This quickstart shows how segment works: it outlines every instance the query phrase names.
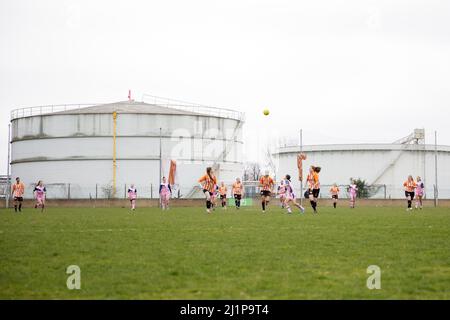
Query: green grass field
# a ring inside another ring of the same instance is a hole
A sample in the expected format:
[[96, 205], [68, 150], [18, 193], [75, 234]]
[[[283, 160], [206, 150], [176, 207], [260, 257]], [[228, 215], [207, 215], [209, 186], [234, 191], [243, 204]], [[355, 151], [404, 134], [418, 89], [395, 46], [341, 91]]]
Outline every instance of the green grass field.
[[[140, 208], [132, 215], [127, 209], [87, 208], [50, 208], [44, 215], [27, 208], [22, 215], [14, 215], [12, 211], [0, 210], [0, 299], [29, 299], [158, 299], [450, 299], [450, 208], [428, 208], [420, 212], [406, 213], [403, 208], [359, 208], [352, 210], [342, 207], [337, 209], [321, 207], [319, 216], [294, 214], [288, 215], [273, 206], [265, 216], [256, 209], [244, 208], [238, 212], [231, 208], [227, 211], [217, 210], [208, 216], [202, 208], [174, 208], [165, 213], [155, 208]], [[68, 290], [66, 286], [66, 267], [77, 264], [81, 269], [81, 290]], [[381, 269], [381, 290], [369, 290], [366, 286], [367, 275], [366, 270], [369, 265], [378, 265]]]

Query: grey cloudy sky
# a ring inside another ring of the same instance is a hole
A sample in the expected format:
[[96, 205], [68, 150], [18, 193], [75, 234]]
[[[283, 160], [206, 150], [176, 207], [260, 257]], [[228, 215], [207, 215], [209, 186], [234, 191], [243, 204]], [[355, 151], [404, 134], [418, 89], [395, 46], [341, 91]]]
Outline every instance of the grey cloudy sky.
[[[219, 106], [236, 107], [247, 113], [246, 138], [249, 159], [259, 143], [255, 137], [262, 125], [272, 128], [276, 134], [296, 137], [299, 128], [304, 128], [304, 144], [327, 143], [390, 142], [410, 133], [415, 127], [426, 128], [429, 143], [433, 131], [438, 130], [441, 144], [450, 144], [449, 112], [450, 100], [450, 1], [427, 0], [419, 1], [332, 0], [298, 1], [262, 0], [216, 1], [210, 0], [174, 1], [45, 1], [1, 0], [0, 9], [0, 174], [6, 171], [7, 126], [11, 109], [20, 107], [50, 104], [124, 101], [130, 88], [138, 101], [146, 93]], [[270, 117], [263, 118], [261, 110], [266, 107], [271, 110]]]

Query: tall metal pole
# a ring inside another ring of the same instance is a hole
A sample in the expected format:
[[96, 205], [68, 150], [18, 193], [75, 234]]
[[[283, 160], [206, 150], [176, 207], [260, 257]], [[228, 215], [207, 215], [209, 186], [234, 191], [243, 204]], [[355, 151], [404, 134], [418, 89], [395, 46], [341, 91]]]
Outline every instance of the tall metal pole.
[[115, 112], [113, 112], [113, 186], [112, 195], [114, 199], [116, 195], [116, 170], [117, 166], [116, 161], [116, 141], [117, 121], [117, 113]]
[[435, 131], [435, 206], [438, 206], [439, 191], [438, 190], [438, 171], [437, 166], [438, 162], [437, 145], [437, 131]]
[[6, 208], [9, 208], [9, 201], [11, 190], [11, 186], [10, 167], [10, 160], [11, 152], [10, 148], [11, 136], [11, 125], [9, 122], [8, 127], [8, 141], [7, 164], [7, 188], [5, 196], [6, 196], [6, 200], [5, 205], [6, 203]]
[[[300, 182], [300, 203], [303, 207], [303, 177], [302, 180]], [[303, 149], [302, 136], [302, 129], [300, 129], [300, 144], [299, 142], [300, 148], [300, 154], [301, 154]], [[300, 174], [303, 176], [303, 173]], [[303, 171], [303, 166], [302, 169]]]
[[[161, 183], [162, 179], [162, 128], [160, 128], [159, 145], [159, 184]], [[159, 201], [159, 205], [161, 205], [161, 201]]]

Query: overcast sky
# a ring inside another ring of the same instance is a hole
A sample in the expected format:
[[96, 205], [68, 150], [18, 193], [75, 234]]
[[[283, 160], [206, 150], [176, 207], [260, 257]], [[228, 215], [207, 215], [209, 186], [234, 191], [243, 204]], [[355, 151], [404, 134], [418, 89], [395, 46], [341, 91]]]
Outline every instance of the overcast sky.
[[[144, 93], [181, 99], [205, 104], [235, 108], [246, 112], [246, 147], [248, 159], [254, 157], [254, 149], [262, 142], [255, 138], [262, 126], [274, 130], [274, 135], [287, 135], [296, 139], [299, 129], [304, 128], [304, 144], [339, 143], [390, 142], [409, 134], [415, 127], [427, 129], [428, 143], [434, 130], [438, 130], [440, 144], [450, 144], [450, 1], [443, 0], [401, 1], [338, 0], [320, 1], [241, 0], [235, 1], [192, 0], [136, 1], [44, 1], [0, 0], [0, 174], [6, 173], [7, 129], [10, 111], [15, 108], [38, 105], [68, 103], [114, 102], [127, 99], [128, 88], [132, 90], [135, 99], [139, 101]], [[270, 117], [262, 117], [263, 108], [271, 109]]]

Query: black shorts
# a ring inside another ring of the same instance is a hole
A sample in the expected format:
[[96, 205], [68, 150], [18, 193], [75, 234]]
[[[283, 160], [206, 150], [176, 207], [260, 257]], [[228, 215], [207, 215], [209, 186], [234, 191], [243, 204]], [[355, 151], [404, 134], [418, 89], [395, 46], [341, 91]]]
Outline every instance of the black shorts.
[[209, 192], [208, 190], [204, 189], [203, 188], [203, 193], [204, 193], [208, 192], [210, 196], [213, 196], [213, 192]]
[[320, 188], [318, 189], [314, 189], [312, 190], [312, 194], [314, 198], [318, 198], [320, 192]]
[[271, 191], [267, 190], [263, 190], [262, 192], [261, 190], [261, 196], [267, 196], [265, 197], [271, 196]]
[[237, 200], [241, 200], [242, 195], [240, 194], [234, 194], [234, 198]]
[[338, 195], [332, 195], [332, 199], [338, 199]]
[[405, 191], [405, 196], [407, 199], [409, 195], [411, 198], [411, 200], [413, 200], [415, 196], [415, 194], [416, 193], [412, 192]]
[[23, 201], [23, 197], [14, 197], [14, 201], [17, 201], [22, 202]]
[[226, 199], [226, 195], [220, 195], [220, 199]]

